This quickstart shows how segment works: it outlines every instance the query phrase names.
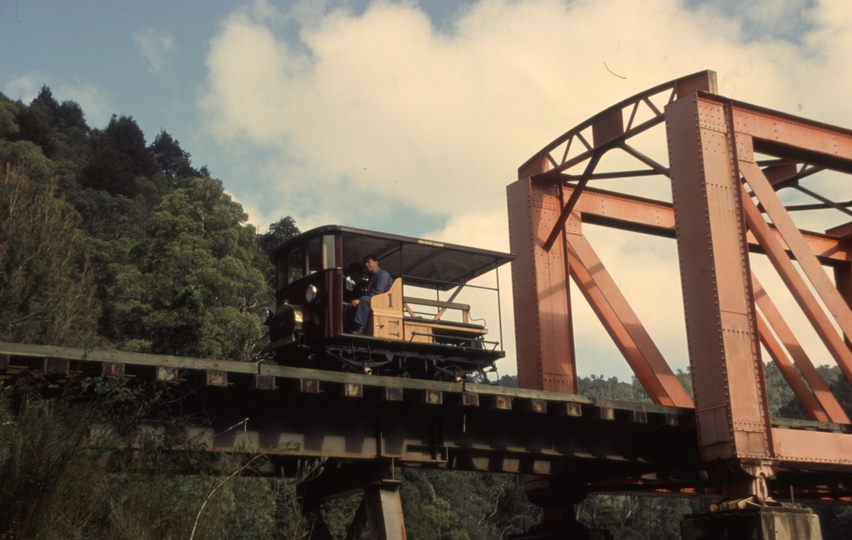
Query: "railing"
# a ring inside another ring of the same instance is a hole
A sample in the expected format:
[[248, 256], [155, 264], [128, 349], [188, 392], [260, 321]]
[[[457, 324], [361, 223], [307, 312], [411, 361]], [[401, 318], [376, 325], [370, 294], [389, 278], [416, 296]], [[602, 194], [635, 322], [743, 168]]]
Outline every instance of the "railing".
[[457, 310], [461, 312], [462, 320], [463, 324], [469, 324], [469, 319], [470, 305], [438, 300], [432, 300], [420, 298], [403, 296], [403, 306], [405, 310], [411, 317], [416, 317], [419, 312], [414, 311], [410, 306], [410, 304], [441, 308], [432, 320], [439, 321], [443, 315], [448, 309]]
[[[462, 322], [470, 325], [470, 304], [452, 302], [462, 289], [476, 289], [495, 292], [496, 296], [496, 304], [497, 312], [499, 337], [495, 344], [502, 346], [503, 341], [502, 324], [502, 314], [499, 284], [499, 269], [495, 269], [496, 281], [496, 287], [438, 280], [402, 275], [403, 283], [407, 279], [411, 279], [416, 282], [447, 286], [453, 286], [458, 287], [448, 300], [437, 299], [433, 300], [407, 296], [403, 296], [404, 309], [412, 318], [424, 315], [432, 317], [433, 322], [440, 322], [447, 310], [457, 310], [461, 312]], [[439, 308], [437, 313], [428, 313], [416, 311], [410, 304]], [[486, 324], [482, 325], [487, 328]]]

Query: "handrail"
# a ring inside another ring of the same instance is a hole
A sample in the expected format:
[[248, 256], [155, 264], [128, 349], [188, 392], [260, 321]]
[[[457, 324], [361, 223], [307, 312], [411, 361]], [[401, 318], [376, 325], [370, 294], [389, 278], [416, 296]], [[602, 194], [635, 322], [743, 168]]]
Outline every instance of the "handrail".
[[403, 296], [403, 307], [410, 313], [414, 313], [408, 303], [427, 306], [441, 308], [433, 317], [433, 321], [440, 321], [443, 314], [449, 309], [456, 309], [462, 312], [462, 322], [468, 323], [469, 319], [470, 305], [445, 301]]
[[457, 309], [465, 311], [470, 311], [470, 305], [438, 300], [434, 300], [412, 297], [404, 296], [403, 302], [430, 306], [433, 307], [445, 307], [451, 309]]

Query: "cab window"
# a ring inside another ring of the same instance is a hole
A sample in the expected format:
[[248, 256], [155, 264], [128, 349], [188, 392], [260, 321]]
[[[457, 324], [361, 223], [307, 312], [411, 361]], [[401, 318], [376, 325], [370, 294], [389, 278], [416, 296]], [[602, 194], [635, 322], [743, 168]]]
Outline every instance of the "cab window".
[[283, 260], [279, 259], [276, 264], [276, 290], [283, 288], [287, 283], [287, 272], [288, 268], [286, 259]]
[[313, 273], [324, 269], [323, 264], [323, 260], [321, 246], [321, 238], [317, 237], [308, 241], [307, 245], [308, 265], [308, 273]]
[[287, 282], [288, 284], [293, 282], [304, 276], [305, 259], [304, 254], [304, 250], [301, 245], [290, 250], [288, 254], [288, 269], [287, 273], [288, 277]]

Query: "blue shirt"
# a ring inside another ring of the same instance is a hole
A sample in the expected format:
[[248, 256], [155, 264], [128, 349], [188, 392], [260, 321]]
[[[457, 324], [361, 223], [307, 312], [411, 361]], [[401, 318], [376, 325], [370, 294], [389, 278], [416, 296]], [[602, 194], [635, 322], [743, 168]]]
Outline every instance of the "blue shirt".
[[393, 279], [388, 272], [385, 271], [378, 267], [370, 276], [369, 284], [367, 290], [367, 295], [371, 297], [389, 291], [393, 284]]

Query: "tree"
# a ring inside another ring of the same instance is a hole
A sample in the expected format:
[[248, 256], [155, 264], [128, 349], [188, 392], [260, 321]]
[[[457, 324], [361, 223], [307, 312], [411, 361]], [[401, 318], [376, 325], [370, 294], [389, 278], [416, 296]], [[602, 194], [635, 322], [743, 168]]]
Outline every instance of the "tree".
[[777, 367], [773, 362], [769, 362], [764, 365], [764, 377], [768, 404], [770, 415], [774, 417], [779, 417], [807, 419], [808, 417], [805, 411]]
[[263, 272], [267, 282], [273, 288], [276, 282], [276, 271], [275, 267], [272, 263], [272, 253], [279, 245], [289, 238], [298, 235], [300, 231], [296, 224], [295, 220], [291, 216], [281, 217], [280, 220], [270, 225], [267, 232], [257, 236], [257, 242], [260, 249], [260, 256], [256, 262], [257, 267], [263, 268]]
[[651, 402], [650, 398], [635, 378], [633, 384], [619, 382], [617, 377], [612, 377], [607, 379], [602, 376], [591, 375], [591, 376], [579, 379], [578, 383], [580, 394], [585, 396], [598, 398], [618, 400], [638, 402]]
[[406, 529], [412, 537], [425, 540], [470, 540], [469, 536], [460, 526], [458, 515], [447, 501], [437, 495], [434, 487], [430, 481], [428, 472], [405, 470], [401, 472], [406, 484], [402, 492], [402, 500], [403, 512], [406, 517]]
[[29, 141], [16, 141], [0, 140], [0, 167], [5, 168], [6, 165], [12, 165], [18, 168], [19, 172], [26, 175], [31, 180], [46, 183], [54, 174], [55, 164], [43, 154], [41, 147]]
[[286, 240], [298, 234], [301, 232], [296, 225], [295, 219], [290, 216], [280, 218], [280, 220], [270, 225], [267, 232], [258, 236], [258, 241], [262, 250], [269, 255], [282, 243]]
[[32, 104], [38, 104], [44, 107], [50, 112], [55, 113], [59, 108], [59, 102], [53, 97], [52, 92], [49, 87], [43, 84], [37, 97], [33, 100]]
[[122, 195], [131, 198], [142, 197], [153, 203], [160, 194], [156, 186], [150, 179], [158, 170], [154, 154], [147, 146], [142, 130], [131, 116], [113, 116], [106, 129], [102, 131], [95, 130], [92, 137], [92, 151], [89, 163], [83, 170], [80, 182], [81, 186], [106, 191], [114, 195]]
[[119, 116], [113, 115], [104, 133], [109, 142], [119, 151], [127, 156], [133, 164], [135, 173], [139, 175], [153, 175], [157, 169], [153, 153], [146, 145], [144, 134], [132, 116]]
[[38, 97], [28, 106], [19, 106], [16, 121], [19, 129], [12, 140], [19, 141], [29, 141], [40, 147], [46, 156], [51, 157], [54, 149], [53, 130], [55, 109], [58, 105], [47, 87], [43, 87]]
[[486, 540], [508, 537], [522, 532], [540, 519], [541, 510], [528, 502], [524, 489], [522, 476], [506, 474], [493, 474], [459, 471], [440, 471], [420, 469], [402, 469], [397, 476], [404, 481], [401, 493], [407, 531], [410, 537], [443, 540], [457, 539]]
[[207, 176], [192, 168], [190, 159], [191, 155], [180, 147], [180, 143], [163, 129], [154, 140], [150, 147], [161, 170], [170, 180], [171, 184], [176, 187], [181, 187], [174, 180], [185, 178]]
[[69, 174], [76, 176], [79, 172], [90, 151], [90, 135], [91, 131], [85, 120], [85, 116], [79, 104], [73, 101], [63, 101], [53, 113], [54, 128], [51, 135], [53, 144], [53, 152], [51, 156], [63, 170]]
[[72, 207], [56, 196], [56, 182], [51, 182], [43, 186], [32, 183], [20, 167], [7, 166], [0, 179], [0, 306], [0, 340], [59, 345], [85, 345], [93, 339], [99, 312], [91, 279], [91, 271], [77, 224], [78, 218]]
[[849, 538], [849, 531], [852, 530], [852, 510], [849, 506], [821, 505], [816, 505], [812, 507], [819, 516], [821, 524], [821, 529], [823, 540], [844, 540]]
[[18, 133], [20, 128], [19, 127], [16, 120], [18, 110], [17, 105], [0, 92], [0, 138], [14, 135]]
[[225, 194], [221, 182], [211, 178], [195, 178], [188, 187], [180, 189], [163, 198], [152, 215], [147, 238], [133, 248], [137, 258], [133, 264], [117, 265], [115, 283], [110, 289], [108, 303], [113, 319], [114, 336], [126, 348], [179, 355], [236, 360], [244, 360], [249, 349], [260, 336], [259, 321], [252, 311], [270, 298], [271, 293], [264, 281], [262, 273], [254, 266], [257, 248], [254, 227], [244, 224], [247, 218], [240, 205]]
[[[295, 478], [257, 478], [258, 468], [268, 462], [268, 452], [248, 446], [231, 455], [211, 452], [202, 439], [191, 435], [186, 418], [163, 413], [194, 392], [190, 389], [165, 388], [157, 383], [97, 378], [76, 377], [57, 390], [52, 382], [33, 374], [23, 374], [5, 386], [0, 395], [0, 484], [0, 538], [194, 538], [305, 538], [310, 531], [300, 530], [296, 488], [297, 484], [319, 473], [322, 461], [306, 462]], [[292, 447], [285, 444], [274, 449], [283, 453]], [[152, 424], [161, 427], [163, 431], [151, 431]]]
[[56, 109], [55, 113], [57, 120], [57, 124], [63, 128], [70, 129], [76, 129], [84, 133], [89, 133], [90, 129], [85, 120], [85, 115], [80, 106], [77, 102], [66, 100], [61, 103]]

